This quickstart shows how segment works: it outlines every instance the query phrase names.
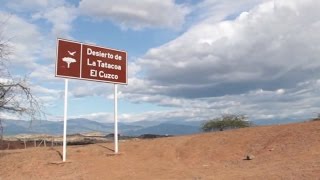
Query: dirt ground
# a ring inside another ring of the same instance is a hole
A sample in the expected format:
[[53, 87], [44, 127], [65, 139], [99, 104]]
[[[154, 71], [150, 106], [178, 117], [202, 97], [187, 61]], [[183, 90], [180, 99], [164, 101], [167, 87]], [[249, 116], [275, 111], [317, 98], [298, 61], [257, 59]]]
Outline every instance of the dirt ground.
[[[94, 144], [85, 146], [68, 146], [67, 163], [60, 163], [62, 147], [48, 148], [32, 148], [17, 150], [0, 150], [0, 180], [15, 179], [101, 179], [145, 180], [180, 179], [186, 180], [237, 179], [309, 179], [320, 179], [320, 121], [294, 124], [247, 128], [229, 131], [200, 134], [195, 135], [145, 140], [131, 140], [120, 142], [120, 155], [113, 155], [113, 143]], [[243, 160], [247, 154], [254, 155], [254, 160]]]

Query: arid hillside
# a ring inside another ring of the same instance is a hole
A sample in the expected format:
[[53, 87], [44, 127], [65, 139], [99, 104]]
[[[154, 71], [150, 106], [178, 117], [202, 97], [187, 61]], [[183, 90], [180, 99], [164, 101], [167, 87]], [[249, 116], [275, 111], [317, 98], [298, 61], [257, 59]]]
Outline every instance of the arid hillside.
[[[0, 180], [13, 179], [122, 179], [138, 180], [185, 179], [195, 180], [218, 179], [305, 179], [319, 179], [320, 175], [320, 122], [307, 122], [304, 123], [247, 128], [229, 131], [200, 134], [195, 135], [145, 140], [130, 140], [120, 142], [120, 155], [112, 155], [113, 144], [109, 143], [96, 144], [84, 146], [68, 146], [67, 163], [60, 163], [62, 147], [46, 148], [29, 148], [25, 150], [5, 150], [0, 152]], [[245, 160], [247, 155], [252, 156], [253, 160]]]

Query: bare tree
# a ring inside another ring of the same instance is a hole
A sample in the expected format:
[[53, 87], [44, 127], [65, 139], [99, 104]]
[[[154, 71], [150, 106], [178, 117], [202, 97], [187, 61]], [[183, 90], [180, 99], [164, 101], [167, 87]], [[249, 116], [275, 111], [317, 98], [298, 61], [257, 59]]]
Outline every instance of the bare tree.
[[[12, 76], [9, 71], [8, 64], [10, 62], [10, 58], [7, 57], [11, 53], [10, 49], [13, 48], [9, 46], [9, 40], [5, 40], [2, 35], [4, 33], [0, 31], [0, 111], [0, 115], [5, 113], [8, 114], [15, 114], [24, 115], [28, 116], [31, 120], [37, 119], [43, 115], [40, 104], [37, 98], [33, 95], [29, 85], [26, 77], [21, 78]], [[4, 128], [2, 123], [3, 117], [0, 116], [0, 140], [2, 143], [3, 137], [3, 132]]]
[[[5, 64], [6, 57], [9, 53], [9, 50], [7, 42], [4, 41], [2, 37], [2, 30], [0, 33], [0, 73], [1, 77], [4, 77], [10, 74], [6, 71]], [[3, 132], [2, 117], [0, 117], [0, 142], [2, 142], [3, 138]], [[1, 87], [0, 92], [1, 97], [4, 96], [2, 91], [5, 89]], [[2, 98], [0, 98], [0, 104], [4, 104], [2, 102]], [[0, 85], [1, 86], [2, 86], [2, 82]], [[3, 25], [3, 23], [0, 24]], [[1, 110], [0, 112], [2, 112]]]

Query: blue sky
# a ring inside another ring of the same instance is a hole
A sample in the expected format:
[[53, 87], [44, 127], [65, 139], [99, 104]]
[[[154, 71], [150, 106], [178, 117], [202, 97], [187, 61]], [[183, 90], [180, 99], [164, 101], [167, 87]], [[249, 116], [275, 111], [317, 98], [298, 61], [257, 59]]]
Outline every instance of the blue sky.
[[[241, 1], [227, 0], [166, 0], [162, 1], [150, 0], [131, 1], [97, 0], [1, 0], [0, 17], [3, 39], [8, 39], [12, 48], [9, 67], [15, 76], [27, 75], [33, 91], [42, 101], [49, 120], [62, 120], [64, 80], [55, 77], [56, 39], [63, 38], [128, 51], [129, 81], [127, 86], [119, 85], [119, 121], [127, 122], [143, 120], [205, 120], [219, 116], [224, 113], [234, 113], [245, 114], [251, 119], [284, 119], [288, 118], [303, 119], [314, 117], [319, 110], [320, 100], [319, 92], [320, 82], [320, 37], [319, 33], [320, 27], [320, 2], [316, 0], [245, 0]], [[111, 122], [113, 118], [113, 85], [87, 81], [69, 80], [69, 118], [84, 118], [104, 122]], [[22, 118], [2, 112], [3, 117], [17, 119]]]

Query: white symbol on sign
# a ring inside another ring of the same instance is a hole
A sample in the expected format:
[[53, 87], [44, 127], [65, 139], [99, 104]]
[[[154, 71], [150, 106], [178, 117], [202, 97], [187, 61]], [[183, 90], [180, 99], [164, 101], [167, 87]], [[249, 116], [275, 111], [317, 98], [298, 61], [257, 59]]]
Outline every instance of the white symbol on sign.
[[74, 56], [76, 52], [77, 51], [72, 52], [68, 51], [68, 53], [72, 56]]
[[67, 68], [70, 68], [70, 64], [73, 63], [77, 62], [76, 61], [76, 59], [69, 57], [66, 57], [62, 58], [63, 61], [67, 63], [68, 67], [67, 65]]

